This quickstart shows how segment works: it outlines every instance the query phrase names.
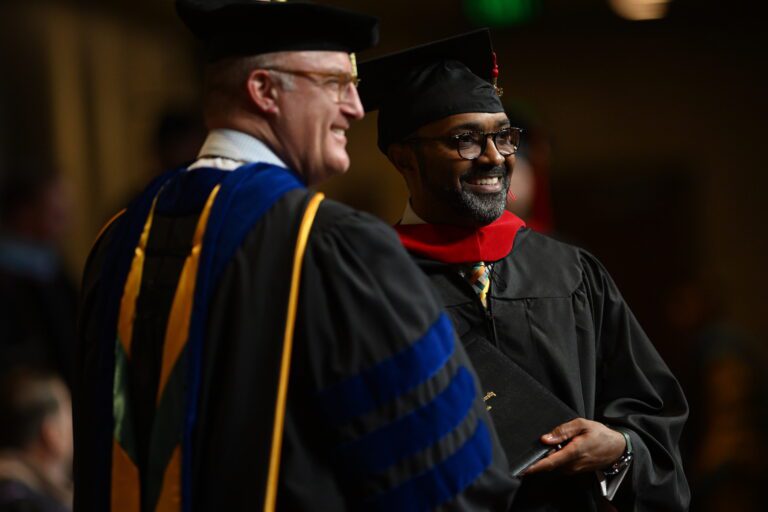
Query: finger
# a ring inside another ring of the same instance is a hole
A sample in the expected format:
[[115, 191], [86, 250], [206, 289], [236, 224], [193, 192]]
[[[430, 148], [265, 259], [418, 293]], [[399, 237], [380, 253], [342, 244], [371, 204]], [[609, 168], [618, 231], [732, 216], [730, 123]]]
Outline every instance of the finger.
[[554, 428], [551, 432], [545, 434], [541, 437], [541, 441], [549, 445], [562, 443], [578, 435], [584, 431], [586, 427], [585, 420], [581, 418], [577, 418]]
[[556, 451], [532, 465], [523, 472], [523, 475], [542, 472], [552, 471], [569, 464], [574, 460], [577, 455], [577, 449], [567, 446], [561, 450]]

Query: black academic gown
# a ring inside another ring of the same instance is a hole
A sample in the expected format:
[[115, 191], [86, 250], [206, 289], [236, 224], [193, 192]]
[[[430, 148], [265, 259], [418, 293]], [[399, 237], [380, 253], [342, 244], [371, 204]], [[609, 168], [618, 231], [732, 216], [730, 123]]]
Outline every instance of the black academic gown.
[[[279, 510], [425, 510], [437, 503], [454, 510], [501, 510], [507, 506], [517, 485], [506, 473], [506, 462], [479, 394], [479, 386], [465, 354], [425, 277], [406, 255], [392, 229], [372, 217], [326, 199], [321, 205], [309, 239], [304, 261], [285, 424], [278, 497]], [[249, 232], [214, 288], [204, 345], [199, 406], [191, 462], [193, 510], [249, 510], [262, 508], [273, 420], [275, 394], [294, 246], [301, 217], [312, 194], [303, 188], [289, 192], [276, 202]], [[135, 327], [141, 331], [133, 356], [132, 386], [140, 470], [152, 463], [146, 457], [166, 312], [196, 218], [160, 215], [153, 225]], [[109, 459], [110, 427], [93, 420], [100, 401], [107, 400], [90, 385], [104, 354], [97, 342], [99, 272], [113, 229], [108, 230], [97, 245], [86, 267], [81, 318], [80, 376], [75, 394], [76, 510], [104, 510], [109, 501]]]
[[[524, 228], [518, 232], [511, 253], [494, 263], [487, 311], [483, 308], [472, 288], [456, 271], [456, 267], [414, 254], [414, 259], [432, 281], [464, 342], [481, 335], [519, 365], [579, 415], [630, 432], [634, 455], [631, 468], [612, 503], [619, 511], [687, 511], [690, 496], [680, 457], [678, 443], [688, 410], [682, 390], [642, 329], [607, 272], [596, 259], [585, 251]], [[544, 474], [525, 477], [511, 510], [540, 511], [599, 511], [601, 497], [596, 476], [592, 473], [575, 476]]]

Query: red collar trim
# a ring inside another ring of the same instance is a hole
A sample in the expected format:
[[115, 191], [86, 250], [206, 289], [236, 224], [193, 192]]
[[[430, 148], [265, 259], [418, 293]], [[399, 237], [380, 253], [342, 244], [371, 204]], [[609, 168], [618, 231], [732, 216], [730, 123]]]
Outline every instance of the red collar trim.
[[398, 225], [394, 226], [404, 247], [410, 252], [442, 262], [451, 264], [482, 261], [491, 262], [500, 260], [511, 252], [517, 232], [525, 226], [525, 222], [506, 210], [503, 215], [491, 224], [478, 228], [473, 228], [439, 224], [426, 224]]

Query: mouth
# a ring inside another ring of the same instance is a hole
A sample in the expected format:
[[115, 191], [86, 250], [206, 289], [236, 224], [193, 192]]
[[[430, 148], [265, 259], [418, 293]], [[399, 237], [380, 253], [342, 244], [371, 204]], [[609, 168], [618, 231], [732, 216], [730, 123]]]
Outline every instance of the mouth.
[[333, 136], [341, 142], [347, 143], [346, 142], [346, 129], [341, 127], [331, 127], [331, 132]]
[[494, 193], [501, 192], [504, 184], [503, 176], [493, 175], [495, 176], [482, 175], [478, 176], [473, 176], [462, 180], [464, 188], [471, 192], [478, 193]]

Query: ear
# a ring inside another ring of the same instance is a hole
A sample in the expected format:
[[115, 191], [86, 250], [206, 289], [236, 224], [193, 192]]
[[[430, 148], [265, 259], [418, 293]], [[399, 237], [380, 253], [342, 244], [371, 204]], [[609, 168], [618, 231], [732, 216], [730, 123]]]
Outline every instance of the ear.
[[40, 427], [39, 441], [49, 453], [58, 453], [60, 443], [59, 434], [55, 419], [56, 414], [48, 414], [43, 420]]
[[412, 146], [407, 144], [395, 143], [389, 146], [387, 150], [387, 157], [401, 174], [407, 179], [418, 172], [419, 168], [417, 159]]
[[279, 112], [279, 108], [276, 101], [279, 94], [279, 87], [268, 70], [256, 69], [249, 74], [246, 86], [249, 97], [252, 103], [260, 112], [264, 113], [275, 114]]

